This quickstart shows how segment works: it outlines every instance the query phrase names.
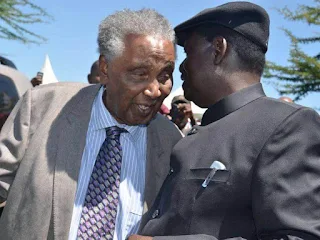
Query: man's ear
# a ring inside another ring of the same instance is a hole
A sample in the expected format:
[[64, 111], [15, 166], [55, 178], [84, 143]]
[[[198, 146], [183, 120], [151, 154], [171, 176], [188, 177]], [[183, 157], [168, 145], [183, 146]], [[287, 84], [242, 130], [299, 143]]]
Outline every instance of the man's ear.
[[216, 65], [220, 64], [224, 57], [225, 57], [227, 49], [227, 43], [226, 39], [220, 36], [219, 37], [215, 37], [212, 42], [212, 43], [214, 47], [214, 64]]
[[106, 59], [103, 55], [100, 55], [99, 60], [99, 68], [100, 72], [104, 78], [107, 77], [108, 65]]

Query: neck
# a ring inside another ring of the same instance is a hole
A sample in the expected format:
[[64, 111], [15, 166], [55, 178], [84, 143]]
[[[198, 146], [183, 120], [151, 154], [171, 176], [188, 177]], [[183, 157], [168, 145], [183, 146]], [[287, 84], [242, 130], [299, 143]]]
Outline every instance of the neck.
[[260, 76], [257, 75], [252, 73], [244, 72], [234, 72], [227, 76], [228, 80], [226, 81], [230, 86], [230, 87], [234, 93], [235, 92], [242, 90], [240, 89], [246, 88], [252, 85], [260, 82]]
[[226, 79], [221, 80], [220, 83], [222, 83], [219, 88], [214, 97], [215, 97], [214, 102], [213, 104], [226, 97], [234, 93], [239, 91], [252, 85], [260, 82], [260, 76], [245, 72], [233, 72], [235, 73], [231, 73], [224, 78]]

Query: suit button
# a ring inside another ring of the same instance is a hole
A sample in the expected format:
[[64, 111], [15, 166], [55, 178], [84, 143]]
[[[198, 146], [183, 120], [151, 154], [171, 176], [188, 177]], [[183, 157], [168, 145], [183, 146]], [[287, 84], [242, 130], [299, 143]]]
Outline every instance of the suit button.
[[172, 167], [170, 167], [170, 170], [168, 175], [170, 176], [174, 171]]
[[152, 215], [152, 219], [154, 219], [158, 217], [159, 215], [159, 210], [158, 209], [154, 211]]

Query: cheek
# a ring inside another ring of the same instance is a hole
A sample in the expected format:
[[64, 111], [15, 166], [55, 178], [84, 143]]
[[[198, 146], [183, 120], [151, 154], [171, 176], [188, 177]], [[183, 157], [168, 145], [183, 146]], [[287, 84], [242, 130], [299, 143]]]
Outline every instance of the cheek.
[[199, 70], [201, 69], [203, 65], [201, 59], [202, 58], [199, 58], [196, 56], [191, 60], [190, 65], [191, 73], [194, 74], [196, 74], [200, 72]]
[[123, 115], [123, 111], [127, 111], [129, 104], [131, 101], [131, 94], [128, 88], [127, 88], [123, 85], [120, 84], [116, 85], [109, 85], [105, 86], [108, 88], [109, 87], [110, 88], [109, 91], [107, 89], [107, 96], [108, 101], [112, 104], [109, 105], [113, 106], [114, 111], [118, 114]]
[[199, 56], [195, 56], [190, 62], [188, 66], [188, 73], [190, 77], [190, 81], [194, 82], [195, 83], [202, 80], [205, 77], [207, 65], [208, 63], [203, 61], [205, 60], [203, 58]]

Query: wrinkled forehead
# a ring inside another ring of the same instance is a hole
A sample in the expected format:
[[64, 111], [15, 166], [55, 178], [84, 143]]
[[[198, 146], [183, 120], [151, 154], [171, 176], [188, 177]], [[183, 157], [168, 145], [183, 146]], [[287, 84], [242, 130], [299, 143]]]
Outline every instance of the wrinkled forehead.
[[166, 64], [170, 63], [174, 66], [175, 58], [175, 48], [173, 43], [169, 40], [160, 37], [149, 35], [137, 35], [131, 34], [125, 37], [125, 47], [123, 53], [121, 57], [128, 60], [128, 61], [133, 63], [136, 62], [136, 64], [144, 62], [146, 64], [152, 65], [157, 64]]
[[158, 54], [169, 55], [166, 57], [172, 58], [172, 54], [174, 58], [174, 45], [171, 41], [166, 39], [162, 37], [150, 35], [144, 35], [130, 34], [125, 37], [125, 52], [134, 53], [135, 55], [139, 55], [139, 53], [144, 54], [153, 52]]

